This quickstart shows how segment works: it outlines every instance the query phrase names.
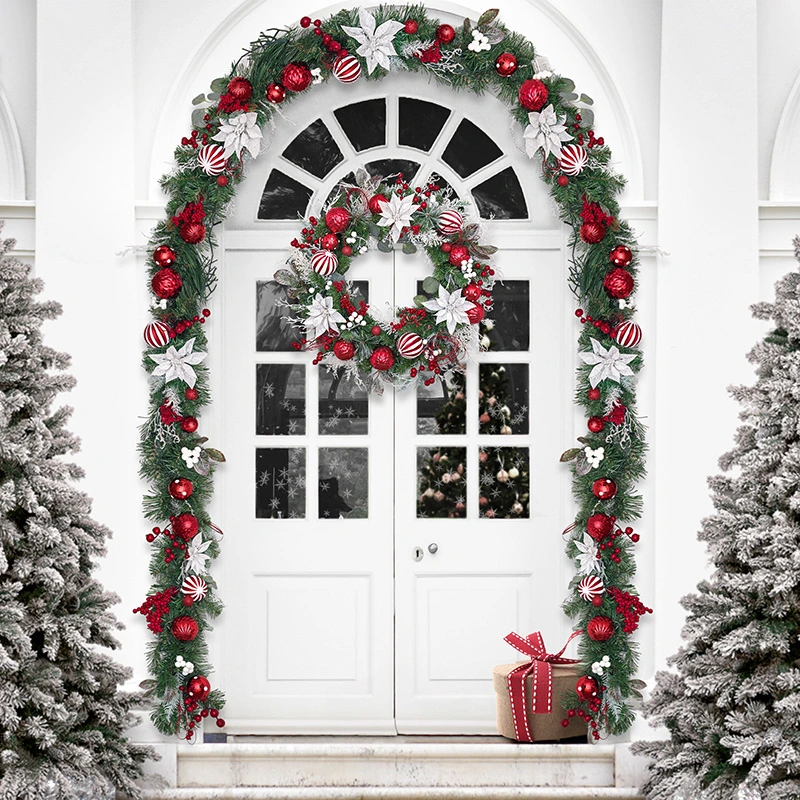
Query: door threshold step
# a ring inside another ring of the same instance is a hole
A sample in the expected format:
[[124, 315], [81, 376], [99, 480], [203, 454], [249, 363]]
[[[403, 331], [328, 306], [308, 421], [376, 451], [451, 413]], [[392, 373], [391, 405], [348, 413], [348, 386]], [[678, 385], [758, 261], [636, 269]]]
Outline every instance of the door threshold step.
[[230, 788], [185, 788], [143, 792], [143, 800], [646, 800], [637, 789], [607, 787], [496, 787], [491, 786], [469, 787], [352, 787], [335, 786], [331, 787], [252, 787]]

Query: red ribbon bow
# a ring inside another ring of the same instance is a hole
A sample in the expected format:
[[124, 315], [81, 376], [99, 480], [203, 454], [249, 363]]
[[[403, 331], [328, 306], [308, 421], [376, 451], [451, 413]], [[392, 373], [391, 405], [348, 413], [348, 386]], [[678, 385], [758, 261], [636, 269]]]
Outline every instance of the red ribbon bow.
[[558, 653], [550, 654], [546, 652], [541, 632], [532, 633], [525, 638], [514, 632], [509, 633], [505, 638], [506, 642], [531, 659], [530, 663], [522, 664], [511, 671], [507, 677], [507, 682], [517, 741], [533, 742], [528, 716], [526, 698], [526, 679], [532, 673], [532, 694], [531, 709], [533, 714], [549, 714], [552, 709], [552, 664], [569, 664], [578, 663], [578, 659], [563, 658], [562, 655], [571, 641], [583, 631], [578, 630], [573, 632], [565, 644]]

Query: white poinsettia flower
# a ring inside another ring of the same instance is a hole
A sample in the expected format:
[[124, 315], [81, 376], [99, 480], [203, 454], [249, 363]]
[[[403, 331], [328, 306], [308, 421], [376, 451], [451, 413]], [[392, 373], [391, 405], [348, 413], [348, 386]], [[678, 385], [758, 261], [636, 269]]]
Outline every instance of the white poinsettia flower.
[[583, 541], [574, 541], [579, 552], [577, 557], [578, 565], [578, 571], [580, 575], [589, 575], [593, 573], [603, 574], [603, 565], [602, 560], [598, 558], [598, 551], [594, 541], [587, 534], [583, 534]]
[[390, 71], [390, 56], [397, 56], [393, 42], [395, 35], [404, 28], [404, 23], [393, 20], [387, 20], [376, 28], [376, 19], [367, 9], [359, 8], [359, 15], [360, 27], [348, 26], [341, 26], [344, 32], [361, 44], [355, 52], [366, 59], [368, 72], [370, 75], [378, 65]]
[[410, 226], [412, 214], [420, 207], [412, 201], [414, 197], [410, 194], [403, 197], [395, 194], [387, 201], [378, 201], [381, 209], [381, 216], [377, 224], [384, 227], [391, 227], [391, 234], [393, 242], [397, 242], [402, 234], [402, 228]]
[[333, 308], [333, 299], [329, 296], [324, 296], [318, 292], [312, 302], [307, 308], [308, 312], [305, 323], [310, 338], [314, 339], [330, 330], [339, 331], [338, 324], [347, 322], [346, 318], [337, 310]]
[[224, 156], [228, 158], [235, 153], [240, 158], [243, 150], [247, 150], [253, 158], [258, 156], [260, 149], [262, 133], [258, 125], [256, 112], [241, 112], [221, 121], [220, 131], [211, 138], [224, 144]]
[[206, 564], [210, 557], [206, 552], [210, 546], [212, 540], [202, 541], [201, 536], [197, 535], [191, 540], [187, 548], [187, 557], [184, 562], [183, 567], [185, 573], [203, 574], [206, 570]]
[[438, 297], [431, 299], [423, 304], [426, 309], [436, 313], [435, 323], [439, 323], [445, 320], [449, 334], [453, 334], [457, 325], [461, 323], [470, 324], [469, 318], [466, 312], [475, 305], [463, 296], [459, 288], [452, 292], [448, 292], [440, 283]]
[[539, 149], [543, 149], [545, 160], [551, 153], [558, 159], [561, 153], [561, 142], [567, 141], [574, 138], [567, 132], [565, 124], [566, 118], [564, 114], [559, 120], [551, 103], [540, 112], [532, 112], [528, 114], [530, 124], [525, 128], [524, 135], [526, 153], [531, 159]]
[[193, 352], [195, 337], [188, 341], [177, 351], [174, 346], [170, 345], [164, 354], [149, 354], [149, 358], [157, 364], [152, 373], [153, 377], [163, 376], [166, 384], [174, 380], [181, 380], [191, 388], [195, 387], [196, 375], [192, 365], [198, 364], [206, 358], [207, 353]]
[[590, 373], [589, 378], [592, 388], [596, 387], [600, 382], [607, 379], [619, 383], [622, 376], [630, 376], [634, 374], [628, 363], [636, 358], [637, 354], [622, 354], [614, 344], [608, 350], [597, 340], [592, 338], [593, 353], [582, 352], [578, 354], [584, 363], [595, 365]]

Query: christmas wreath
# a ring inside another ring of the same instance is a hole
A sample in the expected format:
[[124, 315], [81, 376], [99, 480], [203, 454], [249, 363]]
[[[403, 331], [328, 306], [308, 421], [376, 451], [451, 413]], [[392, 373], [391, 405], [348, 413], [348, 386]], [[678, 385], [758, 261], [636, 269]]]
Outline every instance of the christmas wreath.
[[[561, 459], [571, 464], [578, 508], [574, 524], [565, 532], [567, 553], [577, 567], [564, 608], [585, 633], [578, 646], [584, 673], [566, 700], [567, 715], [586, 718], [594, 735], [623, 733], [631, 724], [641, 686], [633, 679], [638, 652], [630, 637], [646, 609], [633, 588], [635, 531], [627, 523], [641, 516], [641, 502], [634, 485], [644, 476], [644, 430], [635, 413], [635, 373], [641, 368], [640, 327], [631, 319], [637, 267], [635, 237], [620, 215], [617, 197], [625, 182], [610, 166], [611, 150], [595, 132], [591, 98], [578, 94], [572, 81], [554, 72], [528, 40], [499, 23], [494, 9], [457, 28], [429, 17], [423, 5], [341, 11], [325, 21], [303, 17], [296, 28], [264, 31], [226, 75], [213, 81], [210, 94], [195, 97], [191, 131], [175, 151], [175, 168], [161, 180], [167, 196], [167, 216], [153, 230], [149, 260], [153, 320], [146, 326], [143, 365], [151, 377], [150, 413], [140, 432], [141, 472], [151, 487], [144, 504], [146, 517], [156, 523], [150, 532], [152, 589], [140, 609], [156, 638], [148, 652], [151, 679], [143, 685], [154, 704], [152, 718], [158, 730], [191, 738], [209, 715], [221, 726], [222, 692], [210, 687], [205, 633], [222, 608], [210, 570], [222, 537], [207, 512], [215, 466], [225, 458], [199, 432], [198, 414], [209, 402], [204, 326], [210, 312], [205, 306], [216, 284], [214, 226], [222, 222], [249, 159], [259, 156], [264, 126], [295, 96], [328, 79], [352, 86], [360, 79], [380, 79], [393, 69], [420, 73], [454, 89], [492, 93], [507, 105], [528, 157], [538, 160], [561, 219], [572, 229], [569, 283], [581, 306], [576, 402], [588, 416], [588, 432]], [[302, 345], [320, 348], [316, 357], [352, 370], [377, 388], [385, 381], [431, 380], [454, 361], [471, 337], [476, 319], [491, 302], [490, 248], [479, 244], [477, 230], [463, 223], [463, 208], [434, 186], [366, 186], [363, 180], [358, 192], [346, 191], [320, 221], [309, 219], [288, 269], [278, 275], [301, 304], [296, 322], [311, 331]], [[422, 245], [435, 266], [427, 284], [436, 296], [399, 310], [395, 320], [374, 321], [342, 277], [353, 255], [373, 235], [382, 250], [397, 244], [382, 228], [399, 233], [405, 250]]]

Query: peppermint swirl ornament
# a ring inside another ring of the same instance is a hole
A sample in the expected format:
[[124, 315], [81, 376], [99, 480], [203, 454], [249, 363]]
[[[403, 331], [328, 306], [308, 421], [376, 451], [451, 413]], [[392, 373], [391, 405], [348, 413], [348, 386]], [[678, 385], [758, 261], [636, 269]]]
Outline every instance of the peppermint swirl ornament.
[[578, 585], [578, 592], [581, 598], [588, 602], [592, 602], [595, 597], [601, 595], [604, 591], [604, 586], [602, 580], [594, 574], [583, 578]]
[[580, 174], [588, 164], [588, 154], [585, 148], [580, 145], [574, 144], [569, 144], [562, 147], [559, 163], [561, 170], [567, 175], [572, 176], [576, 176]]
[[145, 328], [143, 336], [147, 344], [152, 348], [159, 348], [165, 346], [170, 340], [170, 328], [163, 322], [159, 320], [149, 323]]
[[347, 84], [354, 82], [361, 76], [361, 66], [357, 58], [351, 54], [347, 54], [338, 58], [334, 64], [332, 72], [335, 78], [342, 83]]
[[335, 272], [338, 265], [338, 259], [335, 254], [327, 250], [321, 250], [314, 253], [311, 260], [311, 267], [317, 273], [323, 276], [327, 276]]
[[207, 144], [200, 148], [197, 158], [198, 164], [206, 175], [213, 176], [219, 175], [224, 171], [227, 164], [227, 160], [224, 154], [224, 148], [216, 144]]
[[205, 598], [208, 590], [207, 584], [202, 577], [196, 575], [192, 575], [185, 578], [181, 585], [181, 591], [183, 595], [191, 597], [192, 601], [197, 602]]

